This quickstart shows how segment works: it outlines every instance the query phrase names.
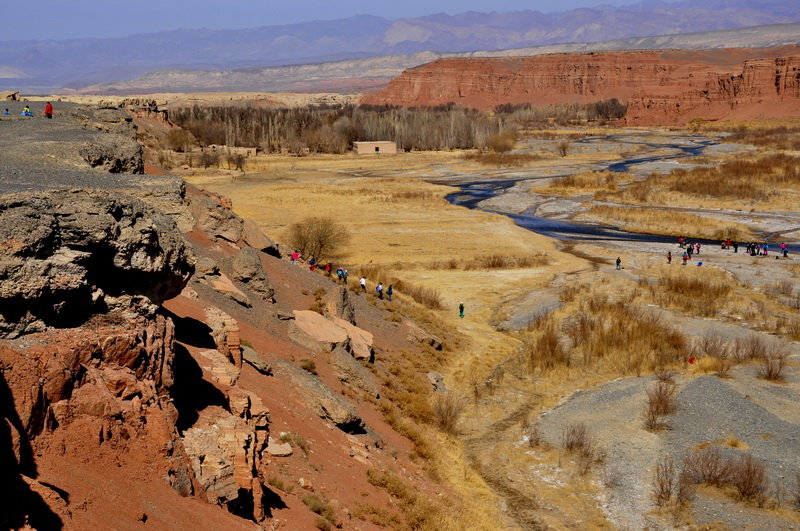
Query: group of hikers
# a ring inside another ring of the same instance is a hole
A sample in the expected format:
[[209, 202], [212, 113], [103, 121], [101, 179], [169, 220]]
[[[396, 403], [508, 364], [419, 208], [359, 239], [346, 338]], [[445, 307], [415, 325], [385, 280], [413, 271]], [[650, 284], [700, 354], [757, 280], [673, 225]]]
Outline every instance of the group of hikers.
[[[44, 109], [44, 116], [48, 119], [53, 119], [54, 110], [53, 105], [48, 101]], [[19, 116], [24, 117], [35, 117], [29, 105], [26, 104], [23, 109]], [[9, 116], [10, 112], [8, 108], [5, 108], [3, 114], [5, 116]]]
[[[377, 296], [380, 300], [386, 300], [391, 302], [394, 294], [394, 290], [393, 285], [389, 285], [385, 289], [382, 282], [378, 282], [375, 288]], [[339, 266], [336, 270], [337, 278], [340, 283], [348, 284], [348, 278], [349, 274], [346, 268]], [[289, 254], [290, 263], [299, 264], [301, 261], [301, 256], [298, 251], [294, 251]], [[359, 284], [362, 292], [366, 294], [368, 291], [366, 277], [362, 276], [359, 280]], [[316, 271], [319, 262], [312, 256], [307, 262], [311, 271]], [[333, 263], [329, 262], [321, 269], [325, 271], [326, 276], [330, 277], [333, 269]], [[460, 302], [458, 307], [459, 313], [459, 317], [464, 318], [465, 307], [464, 303]]]
[[[692, 243], [687, 241], [686, 237], [680, 236], [678, 239], [678, 244], [684, 251], [682, 255], [682, 265], [686, 265], [693, 255], [699, 255], [702, 247], [699, 242]], [[753, 256], [768, 256], [769, 250], [769, 244], [766, 242], [761, 243], [752, 241], [743, 243], [746, 250], [746, 254]], [[734, 253], [738, 253], [740, 243], [731, 239], [721, 240], [720, 246], [722, 250], [732, 249]], [[780, 243], [779, 248], [784, 258], [788, 258], [788, 247], [786, 243]], [[666, 256], [668, 265], [672, 263], [672, 252], [669, 250]], [[702, 266], [702, 261], [697, 263]]]

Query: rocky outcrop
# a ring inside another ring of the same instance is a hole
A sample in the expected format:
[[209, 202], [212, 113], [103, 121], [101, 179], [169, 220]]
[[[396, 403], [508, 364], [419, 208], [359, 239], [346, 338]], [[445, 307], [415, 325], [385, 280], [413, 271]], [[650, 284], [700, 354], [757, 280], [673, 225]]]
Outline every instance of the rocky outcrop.
[[325, 351], [329, 352], [338, 347], [344, 348], [356, 358], [373, 361], [373, 334], [339, 318], [327, 318], [316, 312], [308, 310], [294, 310], [295, 319], [290, 322], [289, 329], [290, 338], [309, 349], [320, 352]]
[[100, 137], [96, 140], [83, 146], [79, 152], [86, 162], [93, 168], [99, 168], [110, 173], [143, 173], [144, 169], [143, 151], [141, 145], [133, 140], [118, 136]]
[[600, 52], [589, 52], [506, 58], [441, 59], [405, 72], [393, 80], [385, 90], [365, 96], [361, 102], [371, 104], [412, 106], [441, 105], [453, 102], [468, 107], [487, 109], [506, 103], [529, 103], [539, 105], [569, 103], [586, 103], [612, 98], [629, 102], [629, 122], [634, 123], [670, 123], [705, 114], [714, 117], [738, 108], [762, 104], [772, 104], [774, 114], [785, 115], [788, 102], [792, 112], [800, 112], [800, 46], [792, 45], [778, 48]]
[[246, 391], [234, 390], [230, 395], [230, 412], [220, 407], [212, 406], [202, 411], [197, 422], [184, 433], [183, 442], [199, 490], [198, 495], [205, 498], [209, 503], [227, 506], [244, 516], [260, 522], [266, 515], [263, 497], [262, 458], [269, 440], [269, 413], [257, 396]]
[[43, 329], [47, 326], [65, 327], [79, 325], [95, 314], [111, 312], [127, 318], [152, 314], [160, 303], [180, 293], [193, 273], [194, 257], [177, 230], [173, 221], [138, 200], [107, 192], [71, 191], [50, 191], [3, 196], [0, 201], [0, 335], [10, 337]]
[[325, 310], [325, 315], [329, 317], [342, 319], [356, 326], [355, 313], [355, 309], [349, 291], [343, 286], [336, 286], [332, 291], [326, 294], [323, 302]]

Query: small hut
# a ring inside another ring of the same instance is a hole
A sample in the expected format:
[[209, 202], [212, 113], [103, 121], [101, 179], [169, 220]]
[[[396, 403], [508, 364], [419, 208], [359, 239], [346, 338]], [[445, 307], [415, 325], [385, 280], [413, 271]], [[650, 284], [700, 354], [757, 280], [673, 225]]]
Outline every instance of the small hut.
[[358, 141], [360, 142], [353, 142], [354, 150], [358, 155], [379, 154], [397, 154], [397, 147], [395, 142], [391, 141]]

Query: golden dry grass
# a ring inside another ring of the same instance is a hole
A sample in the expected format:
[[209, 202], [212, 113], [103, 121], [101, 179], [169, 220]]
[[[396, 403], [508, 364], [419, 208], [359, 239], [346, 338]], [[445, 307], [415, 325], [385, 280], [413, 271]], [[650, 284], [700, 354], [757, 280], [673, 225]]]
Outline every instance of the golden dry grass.
[[688, 212], [677, 212], [652, 208], [598, 205], [581, 214], [579, 218], [607, 224], [616, 225], [628, 231], [677, 236], [684, 235], [690, 238], [700, 238], [721, 240], [729, 238], [740, 241], [754, 238], [754, 234], [744, 225], [725, 221]]
[[565, 196], [572, 196], [592, 193], [593, 194], [603, 191], [610, 192], [616, 191], [618, 187], [627, 185], [635, 181], [634, 176], [624, 172], [596, 171], [579, 173], [555, 180], [547, 186], [534, 188], [531, 192], [542, 194]]
[[675, 170], [666, 175], [656, 175], [633, 184], [624, 190], [598, 195], [598, 199], [642, 205], [680, 205], [686, 207], [704, 207], [770, 210], [793, 210], [800, 201], [800, 166], [796, 157], [780, 153], [769, 153], [752, 156], [742, 156], [708, 167]]

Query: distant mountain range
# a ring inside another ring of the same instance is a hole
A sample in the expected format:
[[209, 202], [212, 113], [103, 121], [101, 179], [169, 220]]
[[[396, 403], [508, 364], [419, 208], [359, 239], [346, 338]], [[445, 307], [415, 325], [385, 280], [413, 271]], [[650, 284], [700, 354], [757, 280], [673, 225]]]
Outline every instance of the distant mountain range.
[[800, 24], [785, 24], [696, 33], [624, 39], [590, 43], [545, 45], [536, 47], [455, 53], [421, 52], [404, 55], [393, 55], [300, 65], [219, 70], [166, 69], [155, 71], [131, 80], [102, 83], [84, 87], [75, 92], [86, 94], [133, 94], [167, 92], [200, 92], [204, 91], [247, 92], [366, 92], [384, 87], [389, 81], [406, 70], [445, 57], [491, 57], [528, 56], [549, 53], [612, 50], [698, 49], [713, 48], [761, 48], [800, 43]]
[[60, 41], [0, 41], [0, 88], [46, 91], [64, 87], [78, 88], [110, 81], [126, 81], [155, 70], [169, 69], [222, 70], [317, 63], [385, 55], [406, 55], [421, 52], [463, 52], [514, 48], [561, 43], [582, 43], [658, 35], [670, 35], [772, 24], [800, 22], [800, 2], [785, 0], [685, 0], [677, 2], [648, 0], [628, 6], [587, 8], [547, 14], [535, 11], [504, 13], [469, 12], [456, 15], [438, 14], [424, 17], [389, 20], [373, 16], [358, 16], [345, 19], [237, 30], [180, 30], [108, 39], [76, 39]]

